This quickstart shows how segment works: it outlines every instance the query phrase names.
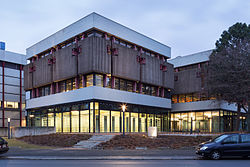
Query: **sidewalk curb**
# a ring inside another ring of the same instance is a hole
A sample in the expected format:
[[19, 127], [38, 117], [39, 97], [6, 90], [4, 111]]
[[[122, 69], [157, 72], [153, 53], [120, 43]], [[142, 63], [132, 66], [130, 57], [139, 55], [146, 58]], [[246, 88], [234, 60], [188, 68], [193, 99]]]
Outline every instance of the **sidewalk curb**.
[[16, 160], [196, 160], [199, 159], [195, 156], [93, 156], [79, 157], [61, 156], [10, 156], [6, 157], [2, 157], [3, 159]]

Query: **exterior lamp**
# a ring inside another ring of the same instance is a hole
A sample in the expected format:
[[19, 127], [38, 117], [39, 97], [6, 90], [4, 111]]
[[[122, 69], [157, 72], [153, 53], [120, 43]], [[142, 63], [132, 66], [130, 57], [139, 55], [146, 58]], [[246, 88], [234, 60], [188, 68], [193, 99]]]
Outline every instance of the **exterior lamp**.
[[123, 136], [125, 136], [125, 117], [126, 105], [124, 103], [121, 107], [123, 112]]
[[11, 119], [9, 117], [8, 119], [8, 139], [10, 139], [10, 123]]

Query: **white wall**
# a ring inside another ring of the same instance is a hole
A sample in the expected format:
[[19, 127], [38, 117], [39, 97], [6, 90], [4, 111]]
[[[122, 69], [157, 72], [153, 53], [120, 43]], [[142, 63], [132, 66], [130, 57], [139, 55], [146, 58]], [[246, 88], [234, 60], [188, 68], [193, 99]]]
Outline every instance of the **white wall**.
[[[190, 102], [182, 103], [178, 103], [172, 104], [172, 112], [190, 111], [207, 110], [217, 110], [221, 109], [224, 110], [237, 111], [237, 106], [234, 104], [228, 104], [228, 103], [224, 101], [212, 100], [209, 100], [205, 101]], [[242, 111], [243, 113], [243, 110]]]
[[157, 97], [135, 93], [107, 88], [92, 86], [93, 87], [88, 87], [75, 90], [67, 92], [59, 93], [47, 96], [31, 99], [26, 101], [26, 109], [30, 109], [40, 107], [55, 105], [61, 104], [81, 101], [86, 100], [96, 99], [99, 100], [104, 100], [123, 103], [126, 103], [142, 105], [155, 107], [159, 107], [169, 109], [171, 108], [171, 100], [169, 99]]
[[28, 59], [36, 54], [43, 52], [43, 51], [55, 46], [60, 43], [81, 33], [94, 27], [114, 35], [126, 40], [144, 47], [153, 51], [157, 52], [170, 58], [171, 56], [171, 48], [146, 36], [139, 33], [133, 30], [113, 21], [100, 15], [95, 13], [91, 13], [91, 14], [79, 20], [68, 26], [48, 37], [30, 47], [26, 50], [27, 57], [26, 58]]

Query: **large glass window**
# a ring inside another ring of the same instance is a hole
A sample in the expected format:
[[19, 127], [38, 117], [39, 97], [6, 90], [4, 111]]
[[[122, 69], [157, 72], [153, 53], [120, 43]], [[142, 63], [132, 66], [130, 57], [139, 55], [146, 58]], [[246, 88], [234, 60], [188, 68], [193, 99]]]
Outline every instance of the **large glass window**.
[[219, 132], [220, 131], [219, 126], [220, 128], [220, 124], [219, 111], [212, 111], [212, 132]]
[[104, 87], [103, 86], [103, 75], [99, 74], [95, 74], [96, 82], [96, 86]]
[[89, 132], [89, 110], [81, 110], [80, 113], [80, 118], [81, 132]]
[[94, 103], [95, 107], [95, 132], [100, 132], [100, 122], [99, 107], [99, 103], [97, 102]]
[[91, 75], [87, 75], [86, 78], [86, 87], [94, 86], [93, 85], [93, 74], [89, 74]]
[[79, 132], [79, 111], [71, 111], [71, 123], [72, 127], [71, 131], [74, 132]]
[[120, 122], [121, 120], [120, 111], [111, 111], [111, 132], [120, 132]]
[[63, 112], [63, 132], [70, 132], [70, 112]]
[[48, 126], [54, 126], [54, 113], [48, 113]]
[[131, 132], [138, 132], [138, 113], [131, 113], [131, 119], [130, 117], [131, 125]]
[[205, 130], [207, 132], [211, 132], [212, 128], [212, 118], [211, 111], [208, 111], [204, 112]]
[[139, 121], [138, 119], [139, 124], [138, 122], [139, 125], [138, 130], [139, 128], [139, 132], [146, 132], [147, 131], [146, 128], [146, 114], [144, 113], [139, 113]]
[[147, 121], [147, 127], [151, 127], [155, 126], [154, 119], [155, 121], [154, 116], [154, 114], [147, 114], [147, 119], [148, 123]]
[[157, 129], [157, 131], [161, 132], [162, 131], [163, 123], [163, 116], [161, 114], [157, 114], [155, 118], [156, 125]]
[[196, 115], [195, 128], [197, 132], [204, 132], [204, 117], [203, 112], [197, 112], [195, 113]]
[[106, 110], [100, 110], [100, 132], [109, 132], [110, 130], [110, 111]]
[[56, 132], [62, 132], [62, 113], [56, 113], [56, 125], [55, 123], [56, 127]]
[[47, 111], [45, 110], [44, 109], [41, 113], [41, 126], [43, 127], [47, 127]]

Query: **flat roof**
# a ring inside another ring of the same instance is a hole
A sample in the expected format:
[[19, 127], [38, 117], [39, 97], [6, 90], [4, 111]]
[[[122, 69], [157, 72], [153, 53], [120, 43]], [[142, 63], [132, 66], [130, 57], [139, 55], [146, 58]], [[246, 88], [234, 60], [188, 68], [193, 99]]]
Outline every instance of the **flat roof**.
[[168, 62], [174, 65], [174, 68], [190, 65], [209, 61], [209, 57], [211, 54], [213, 50], [209, 50], [201, 52], [200, 52], [184, 56], [179, 56], [175, 58], [168, 60]]
[[0, 50], [0, 60], [2, 61], [9, 62], [13, 63], [18, 64], [26, 65], [26, 55], [12, 52], [3, 50]]
[[46, 38], [26, 49], [26, 59], [28, 59], [35, 55], [40, 53], [65, 41], [73, 37], [90, 29], [95, 28], [99, 29], [103, 31], [111, 34], [118, 37], [130, 42], [141, 46], [145, 48], [165, 56], [169, 58], [171, 58], [171, 48], [157, 41], [150, 38], [131, 29], [111, 20], [96, 13], [92, 13], [79, 20], [57, 32]]

